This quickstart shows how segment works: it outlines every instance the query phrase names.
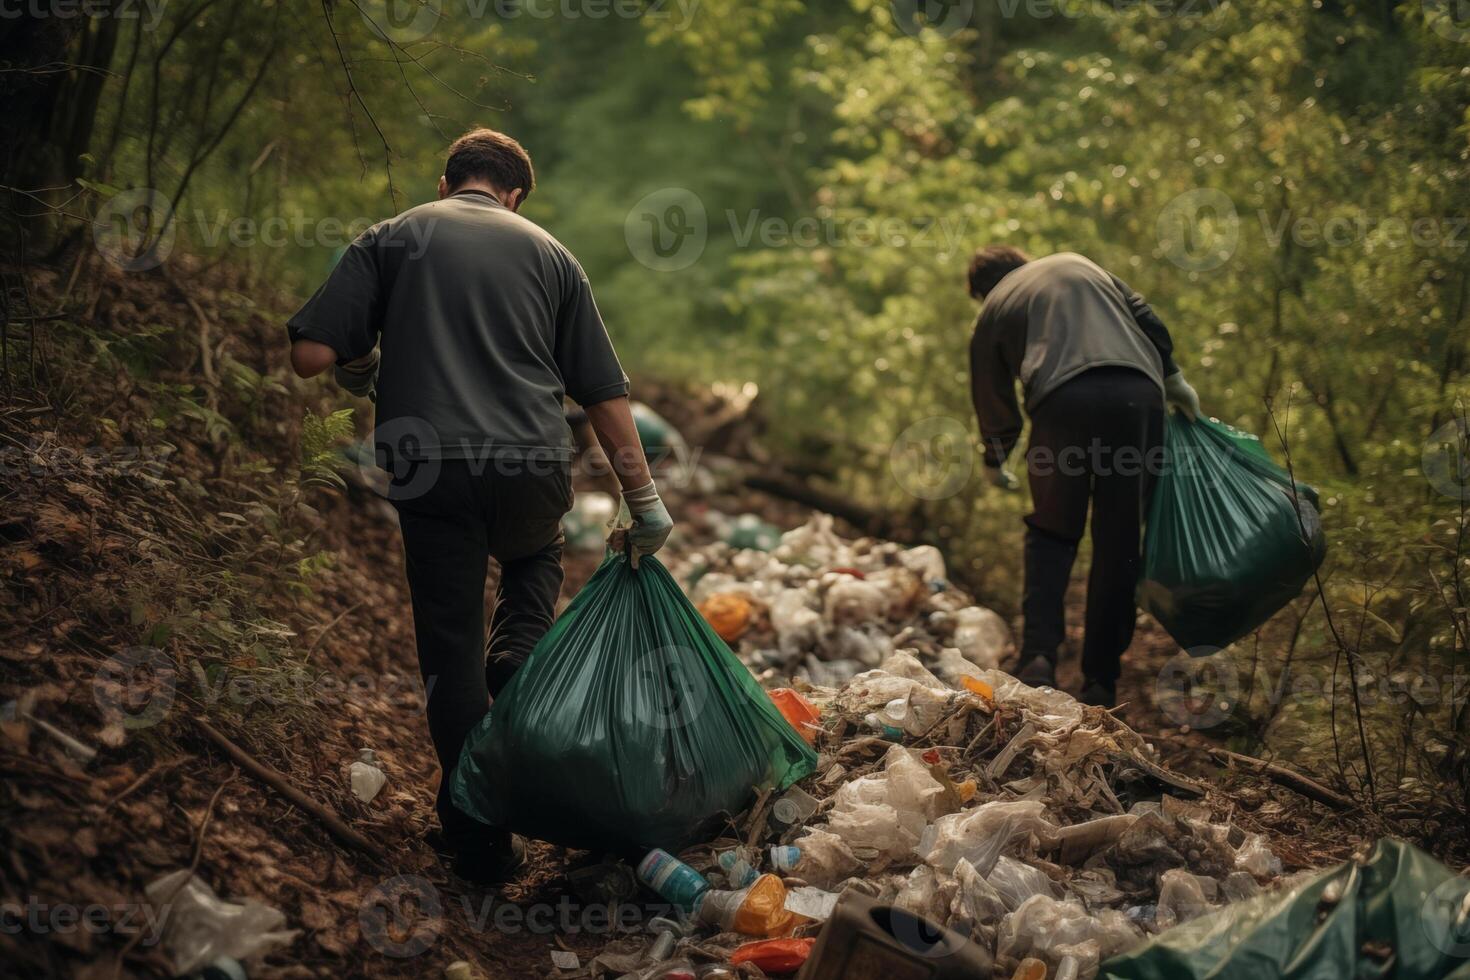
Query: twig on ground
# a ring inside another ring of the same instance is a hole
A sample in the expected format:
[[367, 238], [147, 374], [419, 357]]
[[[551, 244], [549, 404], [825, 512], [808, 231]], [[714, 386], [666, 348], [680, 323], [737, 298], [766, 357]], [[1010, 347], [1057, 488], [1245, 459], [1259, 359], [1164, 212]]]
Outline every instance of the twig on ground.
[[[1275, 783], [1322, 804], [1338, 810], [1353, 810], [1360, 806], [1354, 800], [1329, 788], [1317, 781], [1296, 771], [1275, 763], [1214, 746], [1198, 746], [1203, 750], [1219, 759], [1248, 767], [1265, 776]], [[1159, 734], [1147, 736], [1152, 739], [1163, 739], [1173, 741], [1184, 741], [1173, 735]]]
[[381, 859], [381, 852], [371, 840], [346, 824], [339, 815], [328, 807], [312, 798], [291, 783], [286, 776], [274, 768], [256, 759], [203, 719], [196, 716], [191, 719], [200, 732], [245, 770], [271, 787], [293, 804], [311, 814], [340, 842], [372, 857]]

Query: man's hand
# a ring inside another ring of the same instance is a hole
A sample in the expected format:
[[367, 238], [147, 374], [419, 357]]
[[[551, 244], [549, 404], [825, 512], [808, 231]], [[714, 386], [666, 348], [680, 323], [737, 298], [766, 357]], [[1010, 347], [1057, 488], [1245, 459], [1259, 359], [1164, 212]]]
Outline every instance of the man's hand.
[[645, 486], [624, 492], [623, 497], [633, 518], [633, 524], [627, 533], [627, 539], [632, 549], [632, 562], [635, 568], [640, 555], [653, 555], [664, 545], [673, 528], [673, 522], [658, 494], [655, 484], [651, 481]]
[[1177, 407], [1193, 422], [1203, 414], [1197, 392], [1184, 378], [1182, 371], [1177, 371], [1164, 380], [1165, 393], [1168, 403]]
[[379, 352], [375, 349], [369, 354], [343, 365], [336, 366], [334, 376], [338, 385], [353, 395], [376, 400], [376, 384], [380, 359]]
[[985, 477], [989, 484], [1009, 492], [1019, 490], [1019, 481], [1005, 464], [995, 466], [986, 465], [984, 469]]

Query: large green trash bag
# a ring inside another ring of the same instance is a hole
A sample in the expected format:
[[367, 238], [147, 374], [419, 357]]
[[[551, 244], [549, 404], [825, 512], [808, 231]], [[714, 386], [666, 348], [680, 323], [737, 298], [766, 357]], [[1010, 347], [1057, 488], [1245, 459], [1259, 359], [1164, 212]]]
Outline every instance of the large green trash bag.
[[655, 848], [678, 849], [745, 808], [757, 787], [784, 788], [814, 770], [818, 759], [752, 676], [702, 618], [658, 560], [644, 557], [635, 570], [625, 555], [613, 553], [601, 566], [532, 652], [466, 742], [451, 782], [454, 804], [481, 821], [568, 846], [617, 852]]
[[1271, 460], [1257, 437], [1220, 423], [1172, 413], [1166, 421], [1164, 467], [1150, 501], [1144, 545], [1144, 565], [1137, 601], [1185, 650], [1198, 655], [1210, 654], [1255, 630], [1288, 602], [1297, 597], [1326, 554], [1315, 489], [1301, 483], [1294, 487], [1288, 474]]
[[1348, 862], [1283, 891], [1271, 891], [1175, 927], [1133, 950], [1102, 963], [1102, 980], [1272, 980], [1470, 980], [1470, 881], [1410, 844], [1387, 839], [1379, 841], [1363, 863]]

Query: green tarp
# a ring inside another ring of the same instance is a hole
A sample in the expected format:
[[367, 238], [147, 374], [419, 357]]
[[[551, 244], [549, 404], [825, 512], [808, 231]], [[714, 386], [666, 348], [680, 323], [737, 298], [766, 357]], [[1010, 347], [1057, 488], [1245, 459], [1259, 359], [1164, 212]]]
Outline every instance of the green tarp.
[[1470, 881], [1410, 844], [1383, 839], [1362, 863], [1349, 862], [1281, 891], [1272, 891], [1177, 926], [1129, 953], [1104, 962], [1099, 975], [1106, 980], [1271, 980], [1470, 980]]

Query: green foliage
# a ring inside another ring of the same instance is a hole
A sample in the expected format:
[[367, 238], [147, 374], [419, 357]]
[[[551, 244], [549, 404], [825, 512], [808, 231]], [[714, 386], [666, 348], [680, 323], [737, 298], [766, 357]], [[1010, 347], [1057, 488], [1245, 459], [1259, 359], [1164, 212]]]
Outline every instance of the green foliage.
[[[1070, 249], [1089, 255], [1146, 294], [1174, 333], [1178, 355], [1213, 415], [1257, 433], [1305, 479], [1321, 486], [1331, 551], [1321, 609], [1304, 600], [1241, 655], [1296, 669], [1333, 670], [1341, 638], [1378, 674], [1460, 672], [1465, 659], [1465, 516], [1458, 499], [1424, 479], [1424, 454], [1470, 392], [1470, 80], [1465, 33], [1442, 4], [1220, 0], [1209, 4], [975, 3], [972, 22], [957, 32], [905, 29], [886, 0], [816, 5], [790, 0], [704, 0], [640, 18], [569, 16], [475, 17], [453, 4], [425, 37], [385, 41], [352, 6], [196, 5], [168, 10], [160, 29], [120, 40], [96, 135], [83, 187], [99, 201], [120, 188], [155, 186], [173, 201], [180, 249], [238, 262], [259, 282], [313, 288], [356, 229], [432, 197], [448, 140], [473, 123], [512, 131], [534, 154], [540, 186], [525, 208], [582, 259], [630, 375], [758, 384], [769, 445], [782, 463], [870, 505], [912, 516], [989, 603], [1014, 610], [1021, 500], [984, 494], [974, 473], [953, 494], [915, 496], [909, 477], [917, 423], [938, 417], [968, 436], [969, 454], [927, 436], [917, 439], [920, 463], [975, 467], [966, 349], [976, 309], [964, 292], [964, 268], [973, 247], [1002, 240], [1038, 254]], [[185, 423], [211, 441], [226, 441], [283, 390], [268, 374], [224, 352], [215, 370], [237, 412], [226, 418], [194, 389], [155, 381], [166, 335], [93, 336], [102, 364], [148, 383], [158, 430]], [[707, 212], [707, 240], [699, 260], [674, 273], [640, 264], [623, 230], [637, 201], [666, 187], [693, 191]], [[346, 412], [305, 419], [299, 483], [339, 486], [337, 445], [351, 433]], [[1248, 697], [1255, 733], [1288, 748], [1314, 741], [1328, 710], [1275, 703]], [[1384, 721], [1374, 748], [1408, 766], [1414, 725]], [[1464, 733], [1464, 712], [1440, 702], [1413, 722]]]
[[353, 409], [341, 409], [322, 417], [308, 410], [303, 420], [301, 443], [301, 461], [299, 483], [303, 488], [313, 485], [344, 489], [345, 483], [339, 472], [346, 464], [340, 450], [354, 436]]

